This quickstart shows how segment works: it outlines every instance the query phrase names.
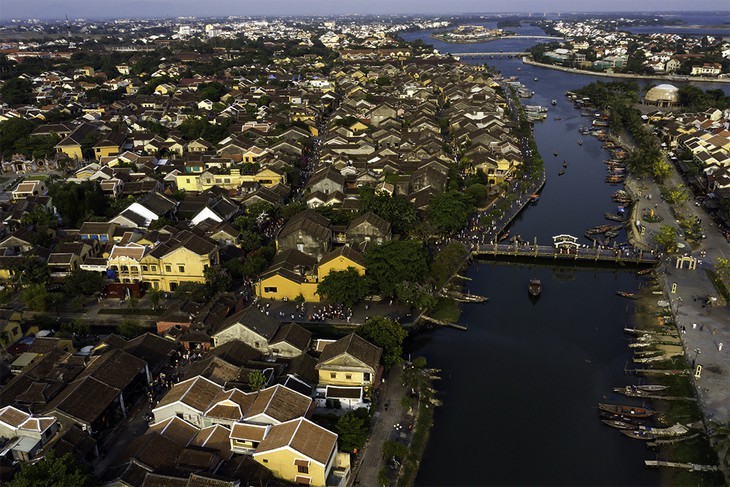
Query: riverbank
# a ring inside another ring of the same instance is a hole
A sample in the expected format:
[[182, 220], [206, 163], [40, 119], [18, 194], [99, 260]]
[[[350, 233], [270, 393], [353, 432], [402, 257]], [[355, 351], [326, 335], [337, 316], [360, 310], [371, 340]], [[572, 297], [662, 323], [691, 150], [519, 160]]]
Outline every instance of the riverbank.
[[597, 72], [572, 68], [537, 62], [527, 56], [521, 58], [524, 64], [561, 71], [569, 73], [588, 75], [612, 78], [633, 79], [664, 80], [679, 82], [720, 83], [730, 83], [730, 78], [709, 78], [693, 76], [682, 76], [681, 78], [671, 75], [643, 75], [623, 73], [613, 73]]
[[[660, 268], [660, 279], [674, 325], [681, 339], [686, 362], [692, 364], [691, 380], [696, 394], [706, 430], [711, 437], [714, 430], [730, 421], [730, 364], [724, 344], [730, 343], [730, 323], [727, 318], [730, 312], [727, 302], [718, 307], [707, 304], [707, 297], [716, 295], [716, 291], [705, 270], [721, 256], [726, 256], [727, 243], [709, 217], [696, 206], [691, 204], [682, 210], [695, 218], [704, 220], [703, 231], [707, 237], [694, 250], [685, 242], [686, 255], [695, 257], [700, 261], [696, 270], [678, 268], [676, 264], [678, 256], [667, 256]], [[663, 222], [676, 222], [676, 217], [671, 205], [661, 198], [661, 187], [652, 180], [644, 180], [629, 174], [625, 184], [628, 192], [636, 199], [626, 234], [634, 245], [645, 247], [654, 247], [653, 238]], [[643, 211], [652, 209], [661, 217], [662, 223], [640, 222], [645, 229], [642, 235], [635, 225]], [[671, 187], [681, 187], [685, 184], [671, 161], [672, 174], [664, 184]], [[614, 138], [614, 142], [629, 150], [635, 148], [627, 136]], [[730, 479], [730, 466], [720, 459], [720, 466], [726, 480]], [[699, 256], [703, 250], [705, 257]]]

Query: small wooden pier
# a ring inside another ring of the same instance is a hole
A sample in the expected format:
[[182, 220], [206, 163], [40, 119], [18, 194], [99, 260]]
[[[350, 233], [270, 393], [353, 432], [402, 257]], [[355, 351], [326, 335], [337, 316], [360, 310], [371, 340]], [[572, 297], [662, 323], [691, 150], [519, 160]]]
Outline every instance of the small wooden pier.
[[462, 325], [450, 322], [443, 321], [432, 318], [426, 315], [421, 315], [421, 319], [438, 325], [443, 326], [454, 328], [463, 331], [468, 331], [468, 325]]
[[714, 465], [705, 465], [690, 463], [675, 462], [671, 461], [651, 460], [645, 460], [645, 465], [649, 467], [657, 467], [678, 468], [693, 471], [707, 472], [711, 472], [718, 471], [718, 467]]

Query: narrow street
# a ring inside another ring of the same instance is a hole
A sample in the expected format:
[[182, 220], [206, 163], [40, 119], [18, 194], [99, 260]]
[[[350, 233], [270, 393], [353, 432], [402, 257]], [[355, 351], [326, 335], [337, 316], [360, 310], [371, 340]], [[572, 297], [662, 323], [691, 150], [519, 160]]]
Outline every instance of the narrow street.
[[[405, 413], [401, 401], [406, 392], [401, 379], [403, 370], [402, 365], [397, 365], [390, 372], [387, 380], [381, 387], [380, 401], [379, 408], [373, 418], [374, 424], [371, 431], [369, 441], [365, 447], [361, 456], [354, 475], [354, 484], [365, 486], [378, 486], [378, 474], [385, 462], [382, 457], [383, 443], [388, 440], [396, 439], [399, 431], [394, 427], [403, 420]], [[386, 411], [385, 404], [389, 405]]]

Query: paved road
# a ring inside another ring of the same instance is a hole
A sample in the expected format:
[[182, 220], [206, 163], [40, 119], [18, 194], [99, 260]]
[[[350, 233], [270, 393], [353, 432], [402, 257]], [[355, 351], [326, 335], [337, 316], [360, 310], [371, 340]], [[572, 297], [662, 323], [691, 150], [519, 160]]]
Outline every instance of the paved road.
[[[664, 272], [665, 285], [683, 342], [687, 359], [691, 364], [694, 360], [703, 367], [701, 375], [695, 382], [701, 405], [707, 419], [719, 423], [726, 423], [730, 418], [730, 358], [728, 354], [730, 343], [730, 308], [726, 302], [723, 306], [708, 307], [705, 303], [707, 296], [718, 296], [716, 291], [703, 268], [714, 266], [718, 257], [730, 258], [730, 246], [718, 227], [701, 206], [696, 206], [694, 200], [684, 203], [684, 213], [702, 220], [702, 228], [706, 237], [698, 248], [692, 250], [687, 242], [679, 239], [685, 245], [684, 252], [701, 260], [696, 270], [675, 269], [675, 258], [667, 258], [661, 268]], [[635, 225], [631, 225], [633, 237], [645, 245], [654, 246], [653, 236], [662, 224], [669, 224], [675, 227], [679, 226], [672, 213], [670, 205], [662, 201], [658, 185], [652, 181], [629, 179], [626, 187], [639, 197], [636, 214], [638, 219], [644, 209], [652, 208], [663, 220], [659, 223], [642, 222], [646, 227], [645, 235], [640, 236]], [[668, 187], [679, 187], [684, 185], [679, 174], [673, 168], [671, 178], [664, 184]], [[651, 200], [646, 199], [646, 194], [652, 194]], [[670, 292], [676, 282], [676, 292]]]
[[[406, 392], [401, 380], [402, 366], [398, 365], [391, 370], [386, 383], [381, 386], [380, 405], [379, 409], [374, 416], [374, 424], [369, 441], [362, 454], [354, 476], [354, 483], [363, 486], [378, 486], [378, 474], [384, 464], [382, 457], [382, 448], [385, 441], [394, 439], [399, 435], [394, 426], [403, 421], [406, 413], [402, 407], [401, 400]], [[386, 412], [384, 404], [389, 404]]]

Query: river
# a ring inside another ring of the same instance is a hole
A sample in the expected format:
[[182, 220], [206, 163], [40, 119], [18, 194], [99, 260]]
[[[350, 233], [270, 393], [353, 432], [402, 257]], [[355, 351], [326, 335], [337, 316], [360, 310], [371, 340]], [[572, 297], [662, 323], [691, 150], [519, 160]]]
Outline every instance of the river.
[[[411, 354], [425, 356], [430, 366], [441, 369], [443, 379], [436, 384], [443, 406], [437, 409], [429, 443], [417, 478], [416, 485], [661, 485], [661, 472], [644, 468], [643, 460], [656, 456], [642, 442], [627, 438], [598, 420], [597, 402], [627, 402], [625, 397], [612, 394], [612, 388], [634, 382], [635, 378], [622, 373], [632, 356], [623, 328], [634, 324], [634, 303], [615, 295], [616, 290], [636, 291], [641, 281], [632, 271], [562, 267], [476, 263], [467, 270], [469, 292], [489, 296], [488, 304], [464, 305], [460, 322], [469, 326], [468, 332], [440, 329], [417, 336], [408, 346]], [[604, 160], [610, 157], [594, 137], [581, 137], [577, 129], [590, 121], [574, 109], [563, 94], [600, 78], [525, 65], [518, 59], [468, 61], [489, 63], [507, 76], [515, 75], [536, 94], [525, 103], [549, 106], [548, 120], [535, 124], [535, 139], [546, 164], [547, 182], [537, 205], [529, 207], [513, 224], [511, 232], [546, 244], [560, 232], [581, 236], [588, 227], [607, 223], [602, 214], [616, 209], [609, 196], [619, 188], [606, 184]], [[429, 38], [430, 31], [403, 34], [406, 40], [422, 39], [443, 52], [520, 51], [536, 41], [512, 39], [479, 44], [449, 44]], [[527, 285], [531, 277], [541, 278], [543, 293], [534, 305], [528, 298]], [[534, 27], [522, 27], [518, 33], [525, 35], [542, 33]], [[565, 174], [558, 177], [564, 159], [569, 164]]]

